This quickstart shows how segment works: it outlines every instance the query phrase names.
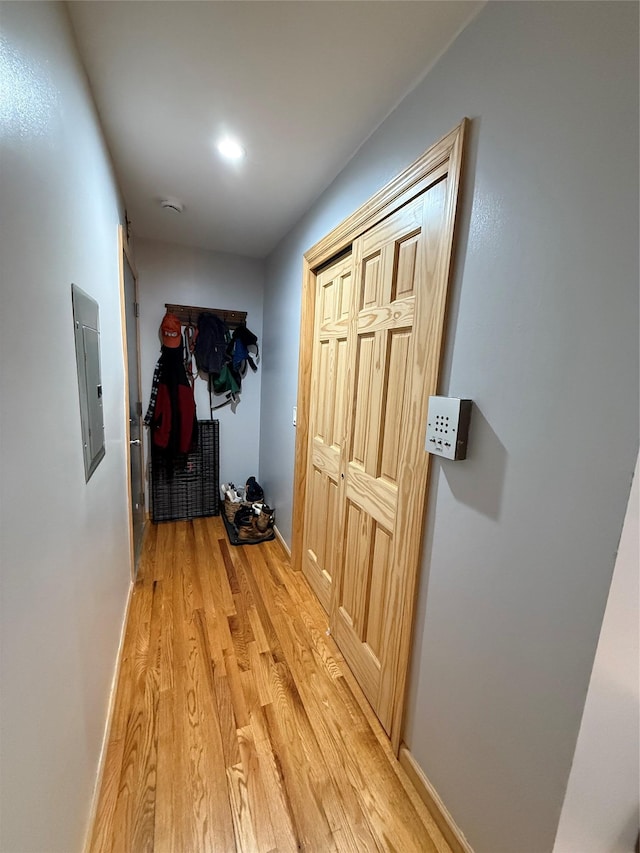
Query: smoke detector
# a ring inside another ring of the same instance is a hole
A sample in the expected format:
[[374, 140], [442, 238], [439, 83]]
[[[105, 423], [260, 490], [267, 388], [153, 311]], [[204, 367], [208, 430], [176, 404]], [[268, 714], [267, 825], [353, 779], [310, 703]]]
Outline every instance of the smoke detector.
[[160, 205], [162, 209], [174, 212], [175, 213], [182, 213], [184, 209], [184, 204], [177, 199], [173, 197], [168, 197], [160, 200]]

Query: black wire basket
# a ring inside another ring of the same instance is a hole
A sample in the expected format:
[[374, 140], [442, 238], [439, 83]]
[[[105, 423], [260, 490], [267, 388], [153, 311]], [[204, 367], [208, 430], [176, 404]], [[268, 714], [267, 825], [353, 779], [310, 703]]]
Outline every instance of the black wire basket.
[[198, 420], [198, 446], [193, 452], [170, 459], [152, 444], [150, 458], [151, 499], [150, 504], [151, 518], [154, 523], [173, 520], [186, 520], [219, 514], [219, 420]]

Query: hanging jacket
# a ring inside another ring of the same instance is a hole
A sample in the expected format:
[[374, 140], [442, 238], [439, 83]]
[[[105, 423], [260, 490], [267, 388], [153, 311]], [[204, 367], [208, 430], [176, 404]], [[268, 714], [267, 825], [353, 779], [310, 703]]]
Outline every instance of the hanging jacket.
[[193, 390], [188, 381], [183, 361], [181, 348], [168, 348], [163, 346], [161, 355], [154, 378], [157, 382], [157, 392], [150, 425], [152, 432], [152, 439], [154, 446], [166, 452], [171, 456], [188, 453], [194, 448], [197, 442], [197, 421]]

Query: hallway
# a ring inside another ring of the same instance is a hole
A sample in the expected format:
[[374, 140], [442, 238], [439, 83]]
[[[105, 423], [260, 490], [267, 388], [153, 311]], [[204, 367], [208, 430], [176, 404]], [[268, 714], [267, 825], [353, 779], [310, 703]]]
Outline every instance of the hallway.
[[203, 853], [207, 851], [351, 850], [450, 851], [446, 843], [393, 756], [384, 735], [332, 640], [326, 637], [326, 617], [301, 575], [293, 571], [278, 540], [251, 547], [229, 547], [221, 519], [212, 518], [148, 526], [138, 576], [130, 605], [114, 712], [90, 851]]

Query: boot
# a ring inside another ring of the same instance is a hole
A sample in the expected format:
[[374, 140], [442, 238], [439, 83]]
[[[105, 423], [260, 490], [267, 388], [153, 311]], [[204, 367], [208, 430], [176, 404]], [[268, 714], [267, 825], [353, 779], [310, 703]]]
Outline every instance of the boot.
[[233, 497], [234, 493], [226, 493], [223, 504], [223, 511], [228, 521], [233, 522], [237, 512], [243, 504], [243, 503]]
[[271, 524], [267, 524], [266, 528], [261, 530], [259, 526], [260, 522], [260, 517], [253, 516], [251, 519], [241, 525], [237, 525], [238, 536], [238, 540], [252, 543], [269, 540], [274, 538], [274, 533]]
[[266, 505], [266, 504], [261, 507], [260, 512], [256, 519], [256, 527], [260, 533], [264, 533], [273, 527], [275, 511]]

